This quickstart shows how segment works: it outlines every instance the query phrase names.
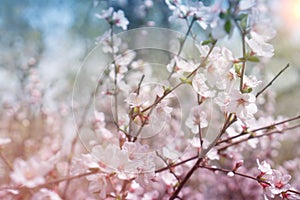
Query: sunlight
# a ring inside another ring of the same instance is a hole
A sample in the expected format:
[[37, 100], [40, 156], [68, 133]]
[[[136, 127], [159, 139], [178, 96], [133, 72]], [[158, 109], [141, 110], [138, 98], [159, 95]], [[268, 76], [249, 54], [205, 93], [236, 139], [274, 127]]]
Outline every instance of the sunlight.
[[282, 1], [282, 14], [285, 22], [289, 29], [299, 29], [300, 27], [300, 0], [284, 0], [286, 1]]

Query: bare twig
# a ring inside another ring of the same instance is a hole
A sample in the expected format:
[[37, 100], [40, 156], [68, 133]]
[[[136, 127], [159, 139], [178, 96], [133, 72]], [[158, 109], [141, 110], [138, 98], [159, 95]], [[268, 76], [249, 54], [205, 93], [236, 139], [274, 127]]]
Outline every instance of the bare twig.
[[[188, 29], [182, 42], [180, 42], [180, 46], [177, 54], [178, 57], [181, 54], [182, 50], [187, 38], [191, 31], [193, 25], [196, 20], [196, 18], [193, 18], [189, 26], [188, 25]], [[175, 71], [176, 64], [175, 62], [172, 68], [172, 70], [168, 77], [168, 79], [169, 81], [172, 75]]]
[[267, 85], [256, 94], [256, 98], [261, 94], [269, 87], [270, 87], [277, 78], [291, 65], [288, 64], [279, 72], [278, 73]]

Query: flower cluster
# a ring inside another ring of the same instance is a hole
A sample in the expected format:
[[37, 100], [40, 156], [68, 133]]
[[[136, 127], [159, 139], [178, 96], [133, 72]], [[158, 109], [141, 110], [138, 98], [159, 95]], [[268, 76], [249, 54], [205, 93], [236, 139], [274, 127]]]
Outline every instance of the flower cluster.
[[[79, 73], [74, 89], [72, 107], [76, 124], [75, 132], [70, 119], [70, 108], [63, 103], [55, 107], [47, 106], [46, 99], [50, 99], [57, 90], [45, 88], [37, 69], [28, 69], [22, 77], [22, 87], [25, 98], [1, 104], [0, 125], [1, 129], [0, 146], [0, 176], [1, 180], [0, 199], [145, 199], [300, 199], [299, 171], [300, 167], [299, 152], [293, 152], [294, 159], [283, 162], [282, 150], [294, 142], [295, 138], [299, 137], [299, 116], [291, 117], [277, 117], [267, 108], [274, 106], [264, 95], [269, 95], [267, 89], [276, 78], [269, 84], [262, 86], [264, 80], [260, 70], [267, 59], [273, 56], [274, 50], [270, 42], [275, 33], [257, 6], [261, 2], [253, 0], [233, 0], [227, 1], [217, 0], [210, 4], [200, 1], [178, 0], [164, 0], [165, 6], [172, 11], [171, 22], [184, 22], [181, 31], [187, 31], [184, 36], [171, 41], [170, 47], [166, 45], [169, 41], [160, 41], [158, 32], [163, 30], [154, 28], [138, 30], [129, 30], [129, 38], [124, 38], [125, 32], [116, 36], [116, 27], [127, 30], [129, 23], [123, 11], [110, 7], [95, 16], [109, 25], [109, 30], [96, 39], [97, 48], [89, 55], [84, 65], [93, 65], [92, 69], [84, 69]], [[155, 9], [157, 1], [146, 0], [142, 5], [143, 9]], [[152, 41], [162, 43], [170, 54], [164, 55], [162, 49], [153, 49]], [[102, 69], [100, 78], [95, 76], [95, 71], [98, 67]], [[226, 45], [226, 41], [234, 42], [238, 41], [240, 45]], [[96, 87], [89, 91], [88, 84], [90, 80]], [[145, 44], [145, 49], [140, 48], [140, 43]]]

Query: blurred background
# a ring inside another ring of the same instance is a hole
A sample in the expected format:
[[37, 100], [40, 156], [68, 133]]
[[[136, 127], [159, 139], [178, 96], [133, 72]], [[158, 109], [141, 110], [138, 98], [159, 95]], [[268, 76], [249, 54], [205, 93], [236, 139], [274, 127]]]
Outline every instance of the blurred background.
[[[155, 26], [169, 28], [173, 28], [168, 19], [171, 13], [163, 0], [113, 0], [109, 1], [93, 0], [54, 0], [50, 1], [28, 0], [0, 0], [0, 97], [1, 103], [16, 101], [24, 96], [26, 81], [31, 69], [36, 71], [42, 80], [39, 86], [49, 90], [43, 100], [50, 106], [55, 106], [56, 102], [70, 100], [72, 87], [77, 71], [85, 56], [95, 45], [95, 39], [104, 33], [108, 26], [104, 20], [98, 20], [94, 15], [103, 9], [113, 5], [117, 9], [123, 9], [127, 18], [130, 22], [129, 29], [144, 26]], [[266, 74], [266, 78], [270, 80], [289, 62], [291, 66], [271, 87], [278, 92], [275, 97], [277, 101], [276, 113], [291, 116], [296, 115], [299, 107], [300, 91], [299, 85], [300, 55], [300, 0], [272, 0], [267, 2], [271, 11], [272, 21], [277, 30], [277, 35], [273, 42], [275, 50], [275, 55], [270, 61]], [[207, 0], [202, 2], [207, 5], [212, 4], [212, 0]]]

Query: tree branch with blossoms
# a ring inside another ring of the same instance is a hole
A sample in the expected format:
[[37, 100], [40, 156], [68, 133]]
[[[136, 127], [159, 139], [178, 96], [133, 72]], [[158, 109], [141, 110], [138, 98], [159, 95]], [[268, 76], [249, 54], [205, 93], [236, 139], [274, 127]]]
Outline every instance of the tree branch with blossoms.
[[[0, 139], [0, 157], [5, 166], [3, 179], [5, 183], [0, 189], [0, 199], [11, 199], [119, 199], [218, 199], [227, 197], [233, 199], [299, 199], [299, 161], [295, 160], [284, 162], [274, 157], [279, 150], [279, 142], [284, 141], [283, 145], [294, 143], [298, 137], [300, 116], [289, 117], [277, 116], [267, 109], [276, 106], [270, 101], [261, 101], [262, 94], [270, 95], [268, 89], [289, 66], [282, 69], [267, 85], [260, 87], [263, 80], [258, 80], [262, 72], [260, 68], [274, 55], [274, 48], [269, 42], [275, 35], [275, 31], [267, 20], [264, 10], [260, 10], [260, 2], [252, 0], [234, 0], [226, 1], [218, 0], [209, 2], [180, 0], [151, 1], [137, 1], [132, 2], [133, 13], [117, 2], [94, 2], [95, 8], [101, 8], [101, 13], [95, 15], [108, 31], [96, 39], [97, 46], [87, 57], [83, 64], [84, 71], [78, 74], [73, 93], [73, 112], [81, 113], [77, 119], [77, 136], [69, 138], [70, 127], [66, 119], [59, 115], [47, 115], [46, 102], [37, 111], [37, 116], [41, 116], [41, 120], [35, 118], [33, 112], [27, 117], [19, 106], [6, 109], [8, 114], [4, 117], [0, 114], [1, 127], [6, 131], [24, 130], [28, 127], [44, 127], [31, 132], [47, 133], [33, 140], [15, 136], [16, 140], [23, 140], [24, 152], [11, 155], [7, 151], [15, 141], [9, 138]], [[136, 9], [142, 21], [150, 19], [152, 14], [164, 6], [170, 10], [169, 22], [183, 34], [172, 30], [144, 27], [127, 31], [130, 19], [135, 20]], [[24, 89], [35, 91], [39, 82], [33, 75], [27, 87], [24, 79]], [[91, 94], [85, 93], [91, 85], [97, 85]], [[7, 127], [5, 119], [10, 124], [18, 120], [18, 125]], [[60, 132], [69, 134], [62, 139], [56, 137]], [[236, 50], [235, 42], [239, 42], [241, 48]], [[83, 106], [79, 105], [83, 99], [87, 102]], [[80, 141], [84, 149], [77, 148]], [[97, 73], [101, 74], [95, 83]], [[56, 119], [62, 123], [53, 124]], [[70, 146], [66, 153], [64, 146]], [[293, 157], [300, 153], [295, 151]], [[91, 112], [92, 103], [95, 109]], [[46, 91], [42, 96], [46, 99]], [[63, 115], [62, 111], [54, 111]], [[237, 31], [238, 35], [232, 34]]]

